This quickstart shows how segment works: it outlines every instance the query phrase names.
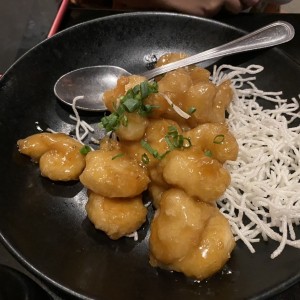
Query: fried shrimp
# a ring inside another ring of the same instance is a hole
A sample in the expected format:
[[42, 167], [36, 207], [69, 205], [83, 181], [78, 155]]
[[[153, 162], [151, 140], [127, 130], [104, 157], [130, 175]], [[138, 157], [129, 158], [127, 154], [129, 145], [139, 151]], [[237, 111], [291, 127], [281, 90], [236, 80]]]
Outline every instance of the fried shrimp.
[[[55, 180], [79, 179], [88, 191], [88, 200], [86, 206], [87, 216], [96, 228], [106, 233], [109, 238], [115, 240], [125, 236], [137, 236], [137, 231], [146, 220], [147, 208], [143, 205], [142, 196], [146, 190], [152, 201], [152, 206], [156, 211], [151, 225], [150, 242], [150, 265], [176, 271], [201, 280], [212, 275], [222, 267], [230, 256], [235, 244], [228, 222], [218, 210], [216, 202], [223, 195], [230, 183], [230, 174], [225, 168], [227, 160], [237, 160], [238, 144], [225, 123], [225, 112], [232, 99], [233, 94], [230, 81], [225, 81], [217, 85], [211, 79], [210, 72], [195, 65], [173, 70], [148, 82], [145, 77], [137, 75], [123, 76], [119, 78], [115, 87], [103, 93], [103, 100], [110, 114], [106, 114], [101, 118], [100, 127], [104, 137], [100, 141], [99, 149], [92, 151], [87, 150], [85, 156], [80, 153], [82, 144], [63, 134], [40, 134], [18, 141], [19, 150], [39, 163], [43, 175]], [[169, 53], [158, 59], [157, 67], [188, 57], [185, 53]], [[86, 126], [76, 113], [77, 124]]]
[[106, 140], [100, 145], [100, 150], [89, 152], [86, 156], [86, 166], [80, 177], [82, 184], [95, 193], [108, 197], [133, 197], [142, 193], [147, 187], [150, 180], [145, 169], [140, 166], [136, 161], [120, 151], [118, 144], [114, 141]]
[[39, 133], [20, 140], [17, 142], [20, 153], [30, 156], [35, 161], [39, 163], [42, 176], [44, 176], [56, 181], [61, 181], [78, 180], [79, 176], [85, 167], [85, 157], [79, 152], [83, 145], [67, 135], [60, 133]]
[[185, 150], [175, 150], [169, 153], [161, 163], [163, 177], [166, 182], [172, 186], [183, 189], [188, 195], [199, 199], [206, 202], [211, 202], [215, 201], [223, 194], [230, 183], [230, 176], [227, 170], [216, 160], [203, 154], [202, 152], [187, 149]]
[[126, 114], [125, 115], [127, 120], [126, 124], [122, 124], [117, 128], [116, 133], [118, 137], [121, 141], [140, 141], [142, 137], [143, 137], [148, 124], [148, 122], [147, 118], [145, 118], [136, 113], [128, 113]]
[[105, 91], [103, 94], [103, 100], [105, 105], [111, 113], [112, 112], [113, 112], [118, 105], [118, 100], [119, 102], [120, 97], [124, 96], [127, 91], [131, 88], [140, 83], [146, 80], [146, 78], [142, 76], [136, 75], [133, 75], [129, 76], [122, 76], [118, 79], [116, 87], [110, 90]]
[[96, 229], [104, 231], [111, 239], [115, 240], [132, 233], [139, 229], [146, 220], [147, 210], [143, 204], [141, 195], [133, 198], [108, 198], [94, 193], [90, 193], [86, 207], [88, 217], [94, 225]]
[[213, 158], [217, 159], [221, 164], [228, 160], [232, 160], [233, 161], [237, 159], [238, 151], [238, 145], [236, 140], [232, 133], [229, 130], [227, 124], [215, 123], [206, 123], [198, 126], [193, 129], [186, 132], [186, 137], [189, 137], [193, 146], [207, 153]]
[[181, 272], [190, 277], [193, 277], [201, 280], [212, 275], [220, 269], [226, 262], [229, 258], [234, 247], [235, 243], [229, 224], [225, 217], [220, 213], [216, 207], [196, 200], [188, 196], [184, 191], [177, 189], [171, 189], [163, 193], [159, 208], [151, 224], [150, 245], [150, 264], [155, 267], [159, 267], [176, 271]]

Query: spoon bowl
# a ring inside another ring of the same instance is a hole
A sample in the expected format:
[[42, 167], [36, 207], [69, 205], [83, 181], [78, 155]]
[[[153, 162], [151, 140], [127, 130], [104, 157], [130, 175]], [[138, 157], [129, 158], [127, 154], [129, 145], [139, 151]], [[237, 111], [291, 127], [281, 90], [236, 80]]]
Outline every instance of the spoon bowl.
[[[115, 86], [119, 77], [131, 75], [132, 74], [120, 67], [107, 65], [101, 65], [77, 69], [65, 74], [58, 79], [54, 87], [54, 92], [58, 99], [69, 105], [73, 105], [73, 99], [77, 96], [82, 96], [84, 97], [76, 102], [76, 108], [83, 110], [94, 111], [104, 111], [106, 108], [102, 98], [103, 94], [106, 90], [111, 89]], [[292, 25], [283, 21], [277, 21], [223, 45], [211, 49], [175, 62], [159, 67], [141, 74], [149, 80], [157, 76], [176, 69], [205, 61], [210, 59], [223, 57], [228, 55], [275, 46], [290, 41], [294, 36], [295, 32]]]
[[94, 66], [77, 69], [65, 74], [59, 78], [54, 87], [55, 95], [63, 102], [68, 105], [72, 104], [73, 100], [76, 96], [83, 95], [84, 99], [78, 99], [76, 106], [78, 109], [92, 111], [102, 111], [107, 110], [102, 99], [103, 91], [114, 88], [119, 77], [132, 75], [124, 69], [116, 66], [104, 65]]

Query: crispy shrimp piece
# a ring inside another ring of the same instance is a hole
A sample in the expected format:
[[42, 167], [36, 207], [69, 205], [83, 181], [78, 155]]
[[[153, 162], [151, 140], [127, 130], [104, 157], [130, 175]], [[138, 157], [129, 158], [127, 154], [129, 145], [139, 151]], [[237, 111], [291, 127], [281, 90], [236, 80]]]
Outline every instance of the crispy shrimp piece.
[[199, 82], [191, 86], [186, 92], [183, 96], [182, 101], [182, 109], [187, 112], [193, 109], [194, 111], [191, 116], [187, 121], [190, 126], [193, 127], [197, 126], [198, 124], [210, 122], [212, 117], [213, 106], [213, 102], [217, 92], [216, 86], [212, 82], [206, 81], [208, 82]]
[[187, 276], [196, 278], [201, 280], [210, 276], [222, 268], [230, 256], [235, 244], [228, 222], [224, 216], [220, 213], [216, 207], [195, 200], [179, 189], [171, 189], [163, 193], [159, 207], [151, 225], [150, 244], [150, 264], [154, 267], [159, 267], [184, 273]]
[[153, 119], [152, 121], [151, 119], [145, 133], [145, 139], [153, 148], [158, 150], [161, 153], [168, 149], [167, 144], [164, 139], [168, 132], [170, 126], [175, 127], [176, 127], [178, 133], [182, 133], [182, 131], [178, 124], [175, 121], [167, 119], [158, 119], [160, 120]]
[[220, 123], [225, 121], [225, 112], [233, 98], [233, 92], [231, 86], [231, 82], [232, 81], [228, 80], [222, 83], [218, 86], [217, 87], [217, 92], [215, 97], [213, 101], [213, 113], [212, 113], [210, 122]]
[[[167, 98], [172, 101], [172, 103], [179, 107], [179, 108], [183, 109], [184, 93], [190, 88], [192, 84], [192, 80], [187, 70], [183, 69], [178, 69], [168, 73], [158, 82], [158, 86], [159, 94], [165, 98]], [[186, 127], [187, 121], [178, 114], [174, 109], [172, 105], [168, 105], [167, 110], [161, 115], [165, 118], [175, 120], [181, 127]]]
[[[153, 150], [155, 150], [160, 154], [165, 153], [168, 149], [168, 145], [165, 140], [165, 136], [167, 135], [170, 126], [175, 126], [180, 134], [182, 131], [179, 125], [175, 121], [166, 119], [150, 119], [146, 128], [145, 133], [142, 139], [149, 144]], [[121, 141], [120, 144], [122, 151], [129, 154], [130, 157], [135, 158], [137, 162], [142, 163], [142, 157], [145, 153], [149, 160], [145, 166], [149, 169], [157, 165], [160, 160], [156, 158], [143, 147], [140, 142], [133, 142]]]
[[[175, 121], [166, 119], [150, 119], [143, 138], [145, 142], [146, 142], [150, 145], [152, 149], [157, 151], [161, 155], [165, 153], [169, 149], [167, 144], [165, 140], [165, 136], [167, 135], [170, 126], [176, 127], [179, 133], [183, 132], [182, 131], [179, 125]], [[141, 148], [141, 152], [145, 153], [149, 159], [147, 166], [148, 169], [152, 168], [159, 163], [159, 159], [156, 158], [144, 148]]]
[[[187, 68], [184, 69], [187, 69], [192, 80], [193, 84], [197, 83], [201, 81], [209, 81], [210, 73], [209, 71], [203, 68], [193, 65], [192, 65]], [[155, 66], [155, 67], [159, 67], [173, 62], [189, 57], [186, 53], [178, 52], [180, 53], [167, 53], [161, 56], [158, 60]]]
[[196, 247], [199, 242], [201, 233], [204, 229], [205, 223], [210, 216], [205, 211], [203, 212], [202, 206], [207, 206], [207, 204], [196, 202], [183, 191], [179, 189], [171, 189], [163, 193], [160, 203], [160, 207], [157, 212], [152, 222], [151, 228], [150, 247], [151, 255], [155, 257], [155, 260], [159, 261], [166, 265], [174, 263], [188, 254], [191, 248]]
[[127, 122], [126, 124], [122, 124], [117, 128], [116, 133], [118, 137], [121, 141], [139, 141], [144, 135], [146, 128], [148, 124], [148, 119], [142, 116], [141, 116], [137, 113], [125, 113], [126, 119], [127, 117]]
[[158, 59], [156, 64], [155, 67], [158, 67], [171, 63], [182, 59], [188, 57], [188, 55], [184, 53], [180, 52], [176, 53], [167, 53], [163, 55]]
[[143, 204], [141, 195], [133, 198], [108, 198], [94, 193], [90, 193], [86, 207], [88, 217], [95, 227], [97, 229], [104, 231], [111, 239], [115, 240], [132, 233], [139, 229], [146, 220], [147, 210]]
[[165, 115], [170, 108], [170, 106], [162, 94], [158, 93], [152, 93], [154, 94], [150, 94], [144, 101], [145, 105], [149, 105], [153, 107], [154, 107], [147, 117], [151, 118], [155, 118], [157, 119], [163, 116], [164, 113]]
[[136, 75], [133, 75], [129, 76], [122, 76], [118, 79], [116, 87], [110, 90], [105, 91], [103, 95], [103, 100], [105, 105], [110, 112], [113, 112], [118, 105], [118, 100], [119, 102], [120, 97], [124, 96], [128, 90], [141, 83], [146, 80], [146, 78], [142, 76]]
[[151, 182], [149, 185], [148, 190], [151, 197], [152, 201], [153, 204], [156, 209], [159, 208], [162, 195], [163, 195], [163, 193], [169, 189], [171, 188], [167, 185], [168, 186], [158, 184], [156, 183]]
[[143, 162], [143, 156], [145, 152], [145, 149], [144, 149], [139, 141], [137, 142], [120, 141], [121, 152], [124, 153], [125, 153], [131, 158], [135, 160], [139, 165], [144, 166], [146, 165]]
[[34, 161], [39, 162], [39, 165], [42, 175], [56, 181], [63, 181], [78, 180], [79, 176], [85, 167], [85, 157], [79, 152], [82, 147], [82, 144], [65, 134], [59, 133], [39, 133], [20, 140], [17, 142], [20, 153], [30, 156]]
[[121, 76], [117, 81], [117, 84], [115, 88], [108, 90], [103, 93], [103, 101], [105, 105], [110, 112], [113, 112], [118, 103], [119, 100], [118, 99], [126, 93], [125, 88], [126, 84], [128, 84], [129, 80], [129, 78], [125, 76]]
[[[150, 95], [146, 101], [148, 104], [158, 106], [158, 108], [154, 109], [150, 115], [150, 117], [157, 118], [162, 116], [162, 117], [176, 121], [182, 128], [187, 127], [187, 121], [180, 116], [175, 112], [171, 105], [166, 101], [166, 96], [176, 105], [182, 108], [183, 95], [188, 88], [192, 85], [192, 78], [189, 73], [188, 68], [182, 68], [167, 73], [163, 76], [159, 76], [157, 77], [159, 89], [159, 93], [154, 95]], [[159, 67], [182, 59], [188, 57], [188, 55], [184, 53], [167, 53], [159, 58], [155, 67]]]
[[163, 170], [163, 177], [166, 182], [172, 186], [183, 189], [189, 196], [198, 198], [199, 200], [207, 202], [214, 202], [223, 194], [230, 183], [230, 176], [227, 170], [216, 160], [203, 154], [199, 151], [193, 151], [193, 149], [187, 149], [183, 150], [174, 150], [167, 155], [161, 162], [161, 166]]
[[136, 85], [140, 84], [145, 81], [147, 80], [146, 77], [139, 75], [131, 75], [127, 77], [129, 78], [129, 80], [127, 84], [125, 86], [125, 92], [126, 92], [130, 89], [134, 88]]
[[190, 66], [189, 69], [189, 73], [193, 83], [193, 85], [198, 83], [201, 82], [209, 82], [210, 78], [210, 72], [206, 69], [196, 66]]
[[[179, 125], [175, 121], [167, 119], [150, 119], [144, 134], [143, 140], [150, 145], [152, 149], [157, 151], [161, 155], [165, 153], [169, 149], [167, 144], [165, 140], [165, 136], [167, 135], [170, 126], [176, 127], [179, 133], [183, 132], [182, 131]], [[149, 160], [144, 166], [149, 170], [155, 167], [159, 163], [159, 159], [156, 158], [143, 147], [140, 142], [133, 142], [121, 141], [119, 144], [122, 151], [126, 153], [133, 158], [140, 164], [142, 163], [142, 156], [146, 155]]]
[[95, 193], [108, 197], [121, 197], [119, 198], [134, 197], [142, 193], [147, 187], [150, 180], [145, 169], [140, 166], [135, 160], [129, 157], [126, 153], [122, 153], [116, 141], [106, 140], [100, 144], [100, 150], [89, 152], [86, 156], [86, 166], [80, 177], [82, 184]]
[[238, 151], [238, 144], [235, 138], [228, 128], [227, 124], [215, 123], [207, 123], [205, 124], [199, 125], [193, 129], [185, 133], [185, 136], [190, 138], [192, 143], [193, 147], [199, 148], [204, 152], [209, 151], [211, 157], [217, 159], [221, 164], [228, 160], [232, 160], [233, 161], [237, 159]]
[[215, 86], [212, 82], [203, 80], [203, 81], [200, 80], [189, 88], [183, 96], [182, 103], [182, 109], [187, 112], [193, 109], [193, 113], [187, 122], [192, 127], [199, 125], [197, 124], [224, 122], [225, 120], [225, 112], [228, 106], [232, 99], [233, 95], [230, 81], [226, 81], [219, 85], [220, 86]]
[[182, 272], [187, 276], [196, 278], [200, 280], [207, 278], [213, 275], [223, 267], [230, 257], [235, 246], [235, 242], [228, 220], [215, 208], [213, 214], [208, 221], [202, 235], [201, 240], [197, 248], [190, 252], [185, 258], [178, 262], [174, 270]]
[[192, 84], [192, 81], [189, 74], [187, 70], [183, 69], [179, 69], [172, 71], [165, 74], [165, 75], [158, 83], [159, 88], [159, 92], [171, 92], [175, 94], [180, 95], [188, 90]]

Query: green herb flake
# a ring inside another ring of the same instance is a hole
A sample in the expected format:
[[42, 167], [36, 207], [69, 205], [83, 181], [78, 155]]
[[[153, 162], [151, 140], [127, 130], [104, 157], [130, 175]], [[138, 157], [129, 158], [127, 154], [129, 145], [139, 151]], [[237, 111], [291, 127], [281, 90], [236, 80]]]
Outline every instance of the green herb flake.
[[86, 154], [90, 152], [91, 151], [92, 151], [91, 147], [87, 145], [85, 145], [80, 149], [80, 153], [83, 155], [88, 155]]
[[141, 140], [141, 146], [155, 158], [160, 160], [165, 157], [166, 154], [170, 152], [168, 151], [161, 155], [157, 150], [152, 148], [152, 147], [147, 141], [143, 140]]
[[128, 125], [128, 118], [125, 114], [122, 119], [122, 125], [125, 127], [129, 126]]
[[126, 154], [122, 153], [120, 153], [112, 157], [112, 160], [114, 160], [118, 158], [122, 157]]
[[208, 157], [212, 157], [212, 152], [210, 150], [206, 150], [204, 153], [204, 155]]
[[224, 136], [225, 135], [221, 134], [216, 136], [215, 137], [213, 141], [214, 144], [222, 144], [224, 140]]
[[179, 134], [177, 128], [174, 126], [169, 126], [167, 135], [165, 136], [165, 140], [170, 150], [184, 148], [188, 148], [192, 146], [192, 144], [189, 138], [184, 137], [184, 136]]
[[124, 106], [126, 110], [126, 111], [131, 113], [136, 111], [136, 110], [140, 108], [141, 103], [138, 99], [132, 98], [128, 98], [126, 99], [122, 102], [123, 107]]
[[114, 112], [108, 116], [104, 116], [101, 120], [102, 127], [108, 132], [113, 131], [119, 126], [120, 122], [120, 118], [118, 114]]
[[118, 107], [114, 107], [115, 111], [108, 116], [103, 117], [101, 120], [100, 126], [106, 130], [107, 132], [111, 131], [115, 131], [121, 124], [127, 126], [128, 119], [124, 121], [125, 112], [132, 113], [136, 112], [142, 116], [147, 116], [156, 106], [146, 105], [144, 104], [144, 100], [151, 94], [158, 92], [158, 85], [155, 81], [151, 82], [145, 81], [137, 85], [131, 89], [128, 90], [125, 95], [121, 97], [119, 103], [120, 103]]
[[191, 115], [196, 112], [196, 108], [195, 107], [191, 107], [189, 108], [187, 113], [190, 115]]

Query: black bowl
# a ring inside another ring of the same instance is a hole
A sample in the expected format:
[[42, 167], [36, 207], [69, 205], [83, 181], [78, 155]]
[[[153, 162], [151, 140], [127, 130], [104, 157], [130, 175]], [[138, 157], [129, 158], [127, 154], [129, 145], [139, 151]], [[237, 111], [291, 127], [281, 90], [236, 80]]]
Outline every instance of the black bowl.
[[[0, 204], [1, 208], [0, 229], [2, 241], [29, 270], [52, 285], [73, 295], [84, 298], [113, 299], [240, 299], [260, 297], [267, 297], [286, 288], [298, 280], [300, 276], [299, 264], [300, 251], [289, 247], [284, 252], [278, 259], [271, 260], [270, 255], [278, 245], [273, 242], [262, 242], [257, 245], [255, 254], [251, 254], [242, 243], [238, 243], [231, 259], [224, 270], [205, 282], [195, 282], [179, 274], [152, 268], [148, 262], [148, 237], [149, 221], [139, 232], [139, 242], [126, 238], [115, 241], [109, 240], [103, 233], [96, 231], [85, 215], [86, 192], [80, 183], [54, 183], [40, 176], [38, 166], [25, 157], [19, 154], [16, 145], [17, 140], [37, 132], [38, 126], [47, 126], [57, 131], [70, 131], [75, 124], [69, 118], [70, 109], [57, 101], [53, 92], [53, 85], [61, 75], [76, 68], [100, 64], [118, 65], [133, 73], [143, 72], [148, 66], [147, 58], [161, 55], [166, 52], [183, 52], [193, 54], [229, 41], [243, 34], [240, 30], [214, 21], [185, 15], [166, 13], [129, 13], [99, 19], [70, 28], [43, 42], [27, 53], [10, 68], [0, 81], [0, 132], [3, 140], [0, 152], [2, 158], [0, 168]], [[266, 69], [258, 78], [259, 87], [266, 90], [283, 90], [288, 98], [297, 94], [296, 78], [300, 78], [300, 67], [276, 48], [227, 57], [222, 62], [243, 66], [253, 63], [263, 65]], [[100, 120], [101, 114], [90, 114], [85, 112], [82, 117], [90, 123], [96, 124]]]

